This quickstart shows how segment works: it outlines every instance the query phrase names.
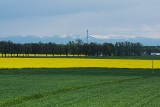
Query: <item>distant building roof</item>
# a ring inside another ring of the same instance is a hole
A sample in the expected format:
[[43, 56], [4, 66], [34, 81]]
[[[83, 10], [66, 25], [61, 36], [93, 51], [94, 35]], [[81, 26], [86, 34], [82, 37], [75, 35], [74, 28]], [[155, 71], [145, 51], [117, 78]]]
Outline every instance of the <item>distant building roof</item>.
[[153, 55], [160, 56], [160, 53], [151, 53], [151, 55]]

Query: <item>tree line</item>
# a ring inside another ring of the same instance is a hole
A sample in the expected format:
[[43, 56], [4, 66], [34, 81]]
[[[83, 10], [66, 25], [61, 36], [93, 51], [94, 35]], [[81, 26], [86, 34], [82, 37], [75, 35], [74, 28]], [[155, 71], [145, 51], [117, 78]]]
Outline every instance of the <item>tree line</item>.
[[106, 42], [101, 44], [99, 43], [92, 42], [88, 43], [84, 43], [82, 40], [78, 39], [74, 41], [70, 41], [66, 44], [57, 44], [53, 42], [45, 43], [40, 42], [38, 43], [28, 43], [22, 44], [18, 43], [14, 43], [10, 41], [0, 41], [0, 52], [2, 55], [2, 57], [7, 57], [7, 53], [8, 55], [9, 53], [12, 58], [14, 53], [15, 55], [16, 53], [16, 57], [19, 57], [19, 54], [24, 54], [29, 56], [29, 54], [45, 54], [47, 58], [48, 54], [52, 54], [54, 58], [55, 53], [60, 55], [64, 54], [67, 56], [70, 54], [74, 56], [74, 55], [78, 55], [78, 56], [82, 54], [82, 55], [91, 56], [101, 56], [105, 57], [112, 56], [140, 56], [144, 54], [145, 51], [145, 54], [150, 55], [152, 51], [153, 52], [159, 52], [160, 54], [160, 47], [158, 46], [144, 46], [140, 43], [134, 43], [126, 41], [124, 42], [116, 42], [115, 44]]

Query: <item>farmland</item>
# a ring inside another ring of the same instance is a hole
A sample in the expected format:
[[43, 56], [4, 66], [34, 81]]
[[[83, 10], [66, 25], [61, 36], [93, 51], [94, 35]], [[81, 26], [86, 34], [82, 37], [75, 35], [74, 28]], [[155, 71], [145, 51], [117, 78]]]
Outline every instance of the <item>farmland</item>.
[[152, 68], [152, 57], [121, 57], [107, 58], [85, 57], [87, 58], [79, 57], [67, 57], [69, 58], [63, 57], [47, 58], [40, 58], [36, 57], [30, 58], [15, 58], [0, 58], [0, 107], [95, 107], [131, 107], [129, 106], [138, 107], [158, 107], [160, 100], [160, 62], [159, 57], [154, 57], [153, 65], [154, 71], [153, 73]]
[[[0, 68], [75, 68], [84, 67], [82, 68], [88, 67], [92, 67], [109, 68], [139, 68], [150, 69], [152, 68], [152, 61], [151, 59], [147, 60], [137, 59], [107, 59], [89, 58], [0, 58]], [[160, 60], [154, 60], [154, 66], [153, 66], [155, 69], [159, 69], [160, 67]]]
[[149, 107], [158, 107], [160, 100], [160, 73], [157, 68], [152, 75], [152, 71], [148, 69], [118, 69], [96, 68], [72, 68], [64, 69], [61, 68], [57, 69], [0, 69], [0, 107], [10, 106], [23, 107], [52, 107], [50, 106], [57, 107], [94, 107], [92, 106], [99, 107], [110, 107], [114, 106], [121, 107], [131, 106], [142, 107], [142, 106]]

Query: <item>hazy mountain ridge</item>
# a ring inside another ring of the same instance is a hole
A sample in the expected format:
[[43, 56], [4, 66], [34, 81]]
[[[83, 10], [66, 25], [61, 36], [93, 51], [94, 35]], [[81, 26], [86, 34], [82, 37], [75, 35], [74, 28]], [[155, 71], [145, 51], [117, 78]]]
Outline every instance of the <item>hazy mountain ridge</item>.
[[[67, 41], [73, 41], [77, 39], [80, 39], [84, 41], [82, 42], [86, 42], [88, 40], [84, 37], [77, 37], [79, 36], [72, 37], [68, 37], [55, 35], [53, 36], [42, 36], [44, 37], [40, 36], [18, 36], [4, 37], [0, 37], [0, 41], [9, 41], [9, 40], [16, 43], [36, 43], [41, 42], [45, 43], [50, 42], [61, 43], [65, 44], [69, 42]], [[160, 46], [160, 39], [143, 38], [141, 37], [129, 38], [123, 39], [125, 38], [117, 38], [119, 39], [113, 38], [114, 39], [110, 38], [106, 39], [98, 38], [90, 36], [89, 35], [88, 41], [91, 42], [95, 42], [99, 43], [110, 42], [110, 43], [121, 42], [127, 41], [132, 42], [139, 42], [143, 44], [143, 45], [147, 45], [152, 46], [150, 45], [157, 46], [157, 45]]]

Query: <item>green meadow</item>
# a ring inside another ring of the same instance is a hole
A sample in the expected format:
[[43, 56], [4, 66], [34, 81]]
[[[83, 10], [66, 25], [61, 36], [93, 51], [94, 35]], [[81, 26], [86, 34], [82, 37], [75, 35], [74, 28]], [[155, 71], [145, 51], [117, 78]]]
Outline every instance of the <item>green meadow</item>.
[[154, 70], [154, 74], [150, 69], [118, 69], [96, 68], [71, 68], [69, 69], [0, 69], [0, 107], [158, 107], [160, 104], [160, 70]]

